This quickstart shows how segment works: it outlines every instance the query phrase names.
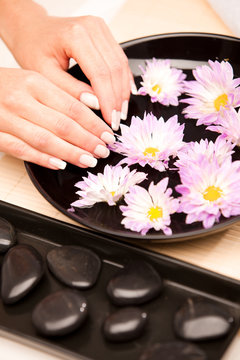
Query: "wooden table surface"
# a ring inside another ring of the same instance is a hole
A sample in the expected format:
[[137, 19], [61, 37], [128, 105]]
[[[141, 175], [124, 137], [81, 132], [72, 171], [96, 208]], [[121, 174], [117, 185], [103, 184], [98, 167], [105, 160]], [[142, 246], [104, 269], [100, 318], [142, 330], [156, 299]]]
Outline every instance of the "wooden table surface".
[[[128, 0], [120, 9], [109, 25], [116, 39], [121, 42], [147, 35], [178, 32], [201, 32], [234, 35], [216, 14], [206, 1], [202, 0], [150, 0], [146, 1], [132, 0]], [[227, 276], [240, 280], [240, 223], [234, 225], [226, 231], [218, 234], [205, 237], [206, 238], [183, 242], [164, 244], [153, 244], [147, 246], [150, 250], [171, 256]], [[0, 157], [0, 199], [5, 201], [66, 222], [75, 223], [57, 210], [42, 197], [33, 185], [27, 175], [23, 162], [3, 154]], [[223, 360], [235, 360], [239, 358], [240, 348], [240, 337], [238, 336], [233, 343], [226, 354]], [[8, 340], [0, 338], [0, 343]], [[54, 359], [51, 357], [46, 357], [46, 359]]]

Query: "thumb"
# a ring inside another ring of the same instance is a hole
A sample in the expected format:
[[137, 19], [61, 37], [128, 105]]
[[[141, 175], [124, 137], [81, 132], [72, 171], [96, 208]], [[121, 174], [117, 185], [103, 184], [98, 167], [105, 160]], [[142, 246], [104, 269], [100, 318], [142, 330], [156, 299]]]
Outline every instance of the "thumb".
[[79, 100], [87, 106], [93, 109], [98, 110], [100, 109], [98, 99], [95, 95], [91, 86], [84, 82], [80, 81], [64, 70], [56, 65], [52, 64], [52, 65], [47, 67], [47, 70], [44, 71], [44, 75], [51, 81], [56, 85], [74, 97]]

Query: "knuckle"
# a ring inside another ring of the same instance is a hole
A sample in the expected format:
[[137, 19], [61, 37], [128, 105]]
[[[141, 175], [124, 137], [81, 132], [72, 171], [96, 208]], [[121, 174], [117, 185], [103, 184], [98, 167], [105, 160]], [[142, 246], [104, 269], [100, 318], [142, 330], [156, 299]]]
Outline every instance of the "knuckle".
[[105, 66], [103, 65], [99, 65], [98, 69], [96, 70], [95, 77], [99, 78], [103, 80], [104, 80], [110, 77], [110, 73], [109, 69]]
[[67, 112], [70, 116], [71, 118], [75, 119], [80, 117], [81, 111], [81, 106], [79, 102], [77, 101], [72, 101], [68, 106], [68, 112]]
[[48, 74], [49, 69], [49, 65], [53, 64], [52, 63], [50, 58], [49, 60], [46, 56], [39, 58], [35, 60], [35, 68], [36, 68], [38, 72], [35, 72], [35, 78], [39, 81], [43, 81], [47, 78], [44, 77], [47, 72]]
[[97, 16], [91, 15], [88, 15], [84, 16], [84, 21], [87, 22], [96, 22], [98, 18]]
[[27, 87], [31, 87], [35, 85], [37, 81], [38, 82], [41, 78], [41, 75], [33, 71], [28, 71], [27, 75], [25, 77], [25, 84]]
[[84, 21], [89, 24], [92, 24], [96, 25], [96, 23], [101, 23], [102, 21], [102, 19], [100, 17], [92, 15], [88, 15], [84, 16]]
[[38, 131], [34, 134], [33, 139], [33, 143], [35, 146], [37, 148], [41, 150], [42, 149], [46, 149], [48, 147], [49, 141], [49, 136], [46, 132], [42, 131]]
[[120, 62], [116, 61], [115, 60], [112, 64], [111, 69], [112, 73], [116, 74], [114, 73], [120, 74], [118, 73], [122, 72], [122, 64]]
[[18, 104], [21, 104], [22, 100], [22, 92], [16, 89], [12, 91], [10, 92], [12, 93], [8, 93], [1, 99], [2, 103], [8, 108], [16, 108], [14, 107]]
[[55, 127], [55, 131], [56, 135], [62, 138], [68, 136], [70, 131], [70, 125], [68, 121], [64, 118], [59, 118], [56, 122]]
[[26, 149], [26, 144], [18, 142], [11, 140], [10, 141], [8, 145], [10, 150], [11, 148], [11, 153], [16, 157], [20, 159], [23, 159], [25, 155]]
[[68, 31], [69, 35], [75, 39], [78, 39], [78, 41], [80, 36], [81, 38], [81, 35], [85, 33], [85, 29], [83, 25], [81, 25], [83, 24], [78, 22], [74, 22], [72, 23], [71, 23], [69, 28]]

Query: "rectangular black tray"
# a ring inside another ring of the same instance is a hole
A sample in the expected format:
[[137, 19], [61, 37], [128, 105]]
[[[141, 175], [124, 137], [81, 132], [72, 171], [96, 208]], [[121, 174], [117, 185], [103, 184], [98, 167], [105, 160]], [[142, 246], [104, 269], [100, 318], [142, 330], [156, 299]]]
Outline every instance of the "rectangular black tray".
[[[83, 327], [68, 336], [56, 338], [46, 338], [39, 335], [34, 328], [31, 321], [31, 313], [35, 304], [48, 294], [64, 287], [49, 272], [45, 263], [45, 275], [36, 288], [23, 299], [14, 305], [4, 305], [0, 299], [0, 329], [5, 332], [11, 337], [19, 337], [24, 342], [29, 342], [37, 347], [45, 347], [54, 354], [61, 354], [68, 359], [103, 360], [138, 360], [140, 355], [149, 345], [163, 341], [177, 340], [173, 330], [173, 315], [180, 305], [189, 297], [199, 295], [204, 298], [213, 300], [225, 307], [233, 316], [235, 321], [230, 333], [226, 336], [214, 341], [204, 341], [196, 344], [207, 353], [208, 360], [219, 360], [238, 331], [240, 316], [240, 282], [168, 257], [141, 249], [133, 245], [98, 235], [73, 225], [58, 221], [0, 201], [0, 216], [6, 219], [14, 225], [17, 230], [17, 241], [35, 247], [41, 254], [45, 258], [48, 251], [56, 246], [63, 245], [77, 245], [89, 248], [99, 255], [103, 263], [101, 272], [97, 284], [91, 289], [83, 291], [89, 303], [89, 317]], [[107, 314], [117, 309], [110, 302], [106, 293], [106, 286], [111, 277], [132, 258], [142, 259], [153, 265], [154, 267], [164, 279], [164, 291], [157, 299], [140, 306], [149, 314], [149, 322], [146, 330], [142, 336], [136, 340], [120, 344], [107, 342], [104, 338], [101, 331], [102, 324]], [[4, 256], [0, 255], [0, 265]]]

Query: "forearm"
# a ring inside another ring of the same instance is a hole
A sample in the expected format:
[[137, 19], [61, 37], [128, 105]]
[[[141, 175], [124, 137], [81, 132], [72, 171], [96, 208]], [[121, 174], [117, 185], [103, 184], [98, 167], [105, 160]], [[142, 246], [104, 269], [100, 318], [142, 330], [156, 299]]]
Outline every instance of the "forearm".
[[14, 53], [14, 48], [21, 32], [23, 32], [26, 27], [33, 22], [41, 21], [42, 16], [43, 17], [47, 15], [45, 9], [33, 1], [31, 0], [0, 0], [0, 36], [6, 44], [10, 50], [10, 51]]

